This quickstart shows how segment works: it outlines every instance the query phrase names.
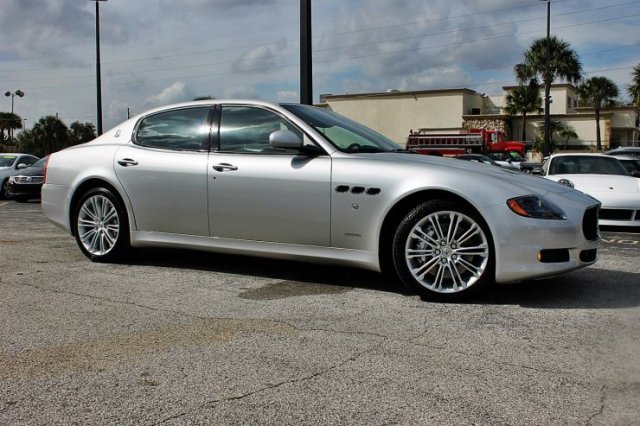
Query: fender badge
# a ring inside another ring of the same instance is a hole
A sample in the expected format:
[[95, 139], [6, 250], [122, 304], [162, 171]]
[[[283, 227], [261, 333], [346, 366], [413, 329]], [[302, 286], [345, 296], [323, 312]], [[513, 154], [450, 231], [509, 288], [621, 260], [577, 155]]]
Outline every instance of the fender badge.
[[116, 136], [116, 138], [120, 136], [121, 132], [121, 131], [119, 128], [114, 135], [115, 138]]

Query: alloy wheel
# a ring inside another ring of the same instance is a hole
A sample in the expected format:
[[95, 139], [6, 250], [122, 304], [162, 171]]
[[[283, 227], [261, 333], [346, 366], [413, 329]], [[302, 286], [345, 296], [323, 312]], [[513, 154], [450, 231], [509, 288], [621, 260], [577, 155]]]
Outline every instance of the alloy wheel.
[[120, 230], [120, 219], [115, 206], [108, 198], [102, 195], [93, 195], [85, 200], [78, 213], [77, 222], [78, 236], [83, 246], [91, 255], [98, 256], [102, 256], [110, 252], [118, 241], [118, 237]]
[[457, 293], [465, 290], [476, 283], [482, 276], [488, 265], [490, 254], [490, 247], [483, 229], [477, 222], [465, 214], [455, 211], [439, 211], [427, 215], [416, 223], [409, 233], [405, 246], [405, 259], [410, 273], [419, 284], [429, 290], [438, 293]]

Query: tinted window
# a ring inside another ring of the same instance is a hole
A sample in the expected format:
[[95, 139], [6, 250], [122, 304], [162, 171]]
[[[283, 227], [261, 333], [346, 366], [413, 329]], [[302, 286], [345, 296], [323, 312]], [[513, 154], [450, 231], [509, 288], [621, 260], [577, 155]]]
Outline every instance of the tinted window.
[[220, 150], [225, 152], [244, 153], [279, 154], [291, 154], [298, 153], [294, 150], [288, 150], [270, 147], [269, 138], [271, 133], [281, 130], [289, 130], [299, 135], [302, 140], [303, 134], [289, 122], [272, 112], [261, 108], [241, 106], [224, 106], [221, 111], [220, 124]]
[[24, 164], [28, 166], [30, 166], [35, 163], [38, 159], [37, 157], [28, 156], [24, 156], [19, 159], [18, 164]]
[[137, 130], [135, 138], [135, 142], [140, 145], [157, 148], [175, 150], [199, 150], [206, 149], [206, 141], [205, 137], [208, 135], [207, 118], [210, 110], [209, 107], [200, 107], [175, 110], [160, 113], [144, 118]]

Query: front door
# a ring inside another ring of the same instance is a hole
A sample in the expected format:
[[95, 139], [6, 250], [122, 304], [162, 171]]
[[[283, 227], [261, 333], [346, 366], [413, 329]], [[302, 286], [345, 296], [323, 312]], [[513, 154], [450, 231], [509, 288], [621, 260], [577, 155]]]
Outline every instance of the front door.
[[210, 153], [208, 171], [210, 184], [209, 195], [210, 235], [224, 238], [307, 245], [328, 246], [330, 242], [330, 188], [331, 158], [326, 155], [311, 157], [292, 151], [272, 148], [268, 143], [269, 136], [273, 131], [289, 129], [304, 137], [303, 133], [277, 113], [260, 107], [228, 105], [220, 109], [219, 151]]

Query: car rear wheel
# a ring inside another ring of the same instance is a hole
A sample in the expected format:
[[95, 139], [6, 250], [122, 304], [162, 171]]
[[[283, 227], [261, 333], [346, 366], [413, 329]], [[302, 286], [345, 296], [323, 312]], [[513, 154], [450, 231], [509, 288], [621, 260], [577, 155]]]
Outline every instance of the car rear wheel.
[[398, 226], [393, 243], [393, 259], [395, 268], [403, 283], [423, 296], [430, 299], [445, 301], [461, 300], [480, 290], [493, 280], [494, 262], [494, 251], [487, 226], [479, 215], [457, 203], [446, 200], [431, 200], [414, 207], [403, 219]]
[[126, 211], [121, 201], [108, 188], [93, 188], [85, 193], [80, 199], [76, 207], [74, 217], [74, 228], [76, 240], [82, 252], [93, 261], [108, 262], [121, 258], [130, 248], [129, 237], [129, 230]]

